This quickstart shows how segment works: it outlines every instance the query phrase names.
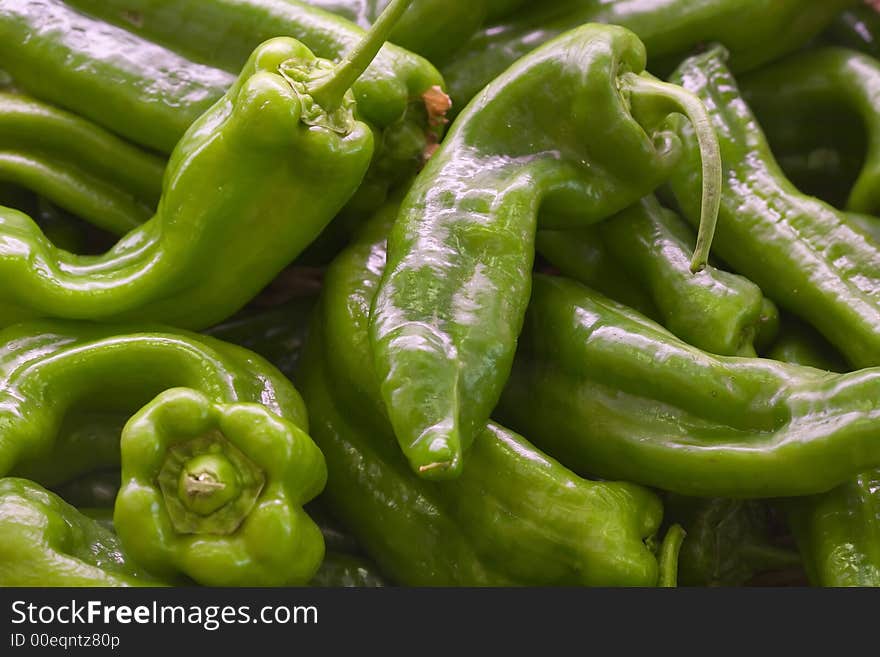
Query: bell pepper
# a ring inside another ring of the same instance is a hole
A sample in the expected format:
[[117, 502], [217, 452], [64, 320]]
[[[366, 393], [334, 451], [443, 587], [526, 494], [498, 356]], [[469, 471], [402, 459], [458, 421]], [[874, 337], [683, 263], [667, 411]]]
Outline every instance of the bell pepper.
[[[872, 367], [880, 363], [880, 247], [843, 213], [813, 197], [801, 193], [785, 177], [773, 157], [767, 141], [726, 64], [724, 49], [715, 48], [684, 61], [672, 79], [700, 97], [707, 104], [712, 123], [721, 141], [724, 183], [717, 230], [717, 253], [735, 270], [753, 281], [782, 308], [817, 328], [855, 367]], [[688, 123], [680, 120], [679, 134], [687, 145], [686, 154], [670, 178], [670, 186], [685, 217], [694, 224], [702, 214], [696, 198], [702, 180], [690, 169], [698, 164], [699, 153]]]
[[880, 392], [880, 367], [840, 374], [763, 359], [714, 356], [688, 345], [648, 319], [570, 280], [537, 275], [515, 365], [495, 416], [581, 475], [625, 480], [697, 497], [771, 498], [825, 492], [859, 472], [880, 465], [880, 444], [876, 440], [880, 418], [871, 405]]
[[257, 403], [216, 403], [200, 392], [185, 388], [167, 389], [128, 420], [121, 435], [121, 486], [114, 504], [113, 523], [124, 547], [137, 563], [169, 581], [185, 576], [200, 584], [214, 586], [267, 586], [304, 585], [315, 574], [325, 554], [321, 531], [301, 507], [323, 490], [327, 472], [321, 452], [301, 428]]
[[121, 235], [147, 220], [154, 212], [160, 193], [164, 162], [158, 158], [138, 149], [91, 123], [67, 112], [19, 94], [0, 92], [0, 180], [27, 187], [68, 211], [102, 228]]
[[841, 48], [826, 47], [797, 54], [741, 77], [738, 81], [745, 100], [754, 113], [774, 153], [809, 150], [815, 140], [818, 147], [830, 145], [843, 156], [851, 156], [863, 161], [845, 204], [845, 209], [855, 212], [873, 214], [880, 212], [880, 61], [858, 52]]
[[703, 350], [721, 355], [756, 355], [756, 341], [760, 347], [772, 341], [778, 328], [778, 314], [773, 303], [764, 297], [760, 289], [748, 279], [710, 266], [695, 275], [690, 270], [690, 254], [694, 247], [694, 239], [689, 225], [675, 213], [662, 207], [654, 196], [650, 195], [612, 218], [595, 225], [573, 230], [538, 231], [536, 244], [538, 252], [565, 275], [589, 286], [617, 301], [629, 305], [663, 325], [681, 339]]
[[472, 447], [466, 469], [457, 480], [440, 483], [427, 481], [413, 473], [394, 441], [371, 358], [368, 333], [369, 311], [386, 259], [385, 236], [395, 213], [393, 208], [375, 218], [332, 264], [306, 346], [299, 378], [312, 423], [311, 433], [327, 459], [329, 478], [322, 500], [350, 531], [383, 572], [400, 585], [655, 585], [658, 577], [658, 562], [643, 540], [655, 534], [663, 513], [657, 496], [633, 484], [584, 481], [504, 427], [489, 422]]
[[[0, 60], [21, 88], [39, 98], [71, 110], [137, 143], [170, 154], [189, 127], [227, 92], [251, 54], [264, 40], [281, 35], [293, 36], [322, 59], [340, 59], [364, 38], [364, 31], [349, 22], [293, 0], [282, 2], [211, 1], [189, 0], [171, 5], [161, 0], [81, 2], [76, 6], [97, 12], [174, 49], [170, 49], [107, 22], [82, 14], [60, 0], [0, 0]], [[382, 202], [386, 188], [419, 168], [426, 145], [435, 139], [439, 129], [429, 117], [423, 96], [444, 83], [430, 62], [389, 43], [351, 87], [358, 101], [358, 116], [377, 131], [375, 159], [361, 203]], [[173, 50], [180, 49], [197, 60], [193, 62]], [[140, 30], [130, 21], [136, 15]]]
[[575, 27], [591, 22], [617, 24], [634, 31], [644, 43], [650, 55], [650, 69], [664, 74], [668, 61], [676, 61], [700, 44], [717, 41], [725, 45], [733, 55], [732, 64], [737, 72], [753, 69], [802, 47], [829, 25], [840, 11], [858, 4], [859, 0], [703, 0], [656, 0], [649, 2], [635, 2], [627, 0], [569, 0], [552, 2], [536, 2], [528, 9], [499, 22], [485, 26], [442, 70], [455, 107], [462, 108], [486, 85], [515, 61], [546, 42]]
[[[460, 117], [405, 196], [389, 239], [389, 259], [371, 316], [371, 341], [382, 392], [397, 439], [415, 472], [430, 479], [451, 479], [461, 474], [464, 451], [483, 428], [507, 378], [528, 299], [539, 209], [545, 228], [565, 228], [597, 222], [618, 212], [659, 186], [677, 160], [677, 148], [660, 126], [671, 112], [685, 112], [701, 132], [703, 159], [697, 173], [703, 179], [701, 226], [690, 267], [695, 271], [704, 267], [712, 237], [720, 180], [715, 134], [707, 126], [704, 108], [679, 89], [644, 74], [645, 49], [634, 34], [620, 27], [589, 25], [570, 32], [530, 54], [489, 85]], [[548, 85], [559, 91], [540, 113], [534, 105]]]
[[0, 292], [0, 326], [40, 316], [113, 321], [144, 320], [200, 329], [226, 319], [255, 296], [319, 234], [358, 188], [374, 151], [371, 130], [355, 118], [355, 102], [347, 86], [379, 47], [389, 26], [378, 26], [350, 58], [337, 65], [315, 57], [305, 46], [287, 37], [270, 40], [256, 50], [230, 91], [189, 128], [173, 153], [165, 177], [162, 197], [155, 217], [128, 234], [104, 255], [83, 257], [56, 250], [26, 215], [0, 209], [0, 244], [17, 245], [0, 249], [0, 272], [7, 283]]
[[271, 412], [307, 429], [307, 412], [299, 395], [286, 378], [267, 362], [246, 350], [209, 337], [164, 329], [111, 325], [91, 325], [57, 321], [17, 325], [0, 332], [0, 400], [0, 422], [4, 428], [0, 446], [0, 476], [14, 472], [53, 487], [90, 472], [119, 465], [119, 434], [124, 422], [148, 400], [164, 390], [180, 386], [196, 389], [219, 403], [263, 403]]
[[0, 482], [0, 586], [9, 587], [59, 587], [156, 586], [162, 584], [132, 562], [113, 533], [97, 522], [79, 512], [56, 495], [27, 480], [15, 478], [2, 478]]

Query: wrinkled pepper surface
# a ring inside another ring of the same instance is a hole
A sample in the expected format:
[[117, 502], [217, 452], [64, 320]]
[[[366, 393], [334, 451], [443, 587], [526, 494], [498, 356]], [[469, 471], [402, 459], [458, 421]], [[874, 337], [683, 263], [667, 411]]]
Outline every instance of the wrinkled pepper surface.
[[[880, 366], [880, 247], [842, 212], [797, 190], [781, 171], [760, 128], [726, 64], [724, 49], [716, 48], [685, 60], [672, 79], [704, 100], [721, 143], [724, 183], [717, 229], [717, 253], [739, 273], [748, 277], [780, 306], [818, 329], [855, 367]], [[694, 224], [701, 215], [697, 200], [701, 181], [691, 168], [697, 165], [697, 148], [693, 143], [670, 179], [670, 186], [686, 217]], [[680, 136], [689, 143], [690, 125], [681, 120]]]
[[628, 0], [569, 0], [554, 2], [536, 2], [528, 9], [482, 29], [442, 70], [455, 105], [461, 108], [486, 85], [516, 60], [548, 41], [584, 23], [595, 22], [621, 25], [636, 33], [649, 50], [651, 70], [664, 69], [667, 61], [676, 61], [698, 45], [715, 41], [722, 43], [733, 53], [733, 65], [737, 71], [753, 69], [804, 46], [827, 26], [842, 9], [855, 6], [859, 0], [703, 0], [656, 0], [639, 2]]
[[[797, 54], [741, 77], [739, 81], [745, 100], [753, 111], [774, 152], [805, 151], [817, 139], [817, 146], [836, 147], [841, 157], [852, 156], [861, 160], [861, 167], [845, 202], [845, 209], [859, 213], [880, 214], [880, 62], [870, 56], [849, 49], [828, 47]], [[834, 139], [838, 132], [844, 133]]]
[[880, 393], [880, 367], [839, 374], [763, 359], [714, 356], [686, 344], [643, 316], [572, 281], [538, 275], [534, 282], [532, 298], [515, 365], [496, 414], [507, 425], [530, 436], [534, 443], [580, 474], [632, 481], [687, 495], [706, 497], [766, 498], [825, 492], [857, 473], [880, 465], [880, 444], [876, 440], [880, 415], [873, 402]]
[[161, 582], [147, 574], [126, 555], [117, 537], [98, 522], [86, 516], [54, 494], [28, 480], [8, 477], [0, 480], [0, 587], [74, 587], [159, 586]]
[[[430, 479], [450, 479], [462, 473], [463, 453], [484, 426], [507, 378], [528, 300], [539, 210], [546, 229], [592, 224], [620, 211], [660, 185], [678, 159], [678, 145], [662, 127], [670, 112], [686, 112], [701, 133], [703, 160], [694, 174], [702, 178], [702, 222], [690, 268], [704, 267], [712, 237], [720, 183], [716, 136], [706, 125], [705, 109], [689, 95], [644, 73], [645, 49], [634, 33], [616, 26], [588, 25], [570, 32], [523, 58], [487, 87], [457, 120], [404, 199], [389, 238], [389, 259], [371, 316], [371, 341], [382, 393], [395, 434], [414, 471]], [[549, 85], [559, 92], [537, 112], [536, 103]]]
[[400, 585], [655, 585], [659, 566], [644, 541], [656, 532], [663, 513], [658, 498], [646, 489], [628, 484], [584, 481], [509, 430], [489, 422], [471, 450], [466, 468], [458, 480], [440, 483], [427, 481], [412, 472], [396, 443], [383, 406], [369, 348], [369, 311], [386, 259], [385, 235], [394, 211], [376, 219], [336, 261], [327, 273], [326, 285], [303, 358], [299, 381], [309, 408], [312, 434], [327, 459], [329, 478], [323, 500], [384, 572]]
[[155, 321], [190, 328], [203, 328], [229, 317], [258, 293], [313, 240], [356, 191], [374, 153], [371, 129], [354, 117], [354, 101], [346, 86], [352, 73], [345, 61], [338, 66], [315, 57], [305, 46], [289, 38], [278, 38], [259, 46], [228, 93], [191, 126], [174, 151], [166, 172], [161, 201], [154, 217], [122, 238], [112, 249], [100, 256], [78, 256], [56, 249], [27, 216], [11, 210], [0, 210], [0, 273], [8, 283], [0, 293], [0, 325], [40, 316], [82, 319]]

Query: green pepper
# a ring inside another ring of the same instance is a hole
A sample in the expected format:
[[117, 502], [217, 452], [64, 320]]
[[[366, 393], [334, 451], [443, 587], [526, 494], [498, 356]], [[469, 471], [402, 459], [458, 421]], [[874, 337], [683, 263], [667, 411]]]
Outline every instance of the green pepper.
[[[431, 479], [453, 478], [461, 474], [464, 450], [483, 429], [509, 371], [528, 299], [538, 213], [542, 208], [544, 228], [565, 228], [601, 221], [658, 187], [677, 159], [677, 146], [661, 128], [669, 112], [685, 111], [702, 134], [703, 219], [690, 267], [695, 271], [706, 265], [720, 184], [715, 135], [706, 125], [704, 108], [678, 89], [642, 74], [646, 51], [634, 34], [620, 27], [588, 25], [573, 31], [533, 52], [489, 85], [458, 120], [408, 192], [389, 238], [389, 262], [371, 314], [371, 341], [382, 392], [397, 439], [416, 473]], [[558, 93], [537, 113], [536, 101], [549, 84]]]
[[810, 326], [792, 316], [785, 316], [782, 320], [778, 337], [774, 342], [767, 353], [767, 357], [778, 361], [796, 364], [839, 373], [846, 372], [848, 369], [842, 357]]
[[[396, 27], [390, 36], [391, 42], [421, 55], [434, 62], [444, 60], [464, 44], [480, 27], [488, 17], [490, 10], [497, 15], [500, 8], [496, 0], [414, 0], [412, 8]], [[303, 0], [303, 4], [317, 7], [351, 21], [366, 29], [371, 25], [390, 0]], [[516, 4], [515, 0], [507, 0], [507, 5]], [[80, 3], [84, 0], [73, 0]], [[93, 3], [97, 0], [86, 0]]]
[[457, 480], [442, 483], [426, 481], [412, 472], [396, 444], [383, 406], [369, 348], [369, 310], [386, 260], [385, 234], [395, 214], [393, 206], [369, 224], [351, 246], [338, 257], [328, 271], [324, 291], [309, 336], [299, 377], [312, 422], [312, 434], [328, 461], [328, 486], [321, 499], [350, 531], [383, 572], [400, 585], [655, 585], [658, 575], [657, 561], [643, 540], [655, 533], [661, 520], [661, 507], [654, 493], [631, 484], [583, 481], [513, 432], [489, 422], [471, 449], [467, 466]]
[[863, 52], [876, 58], [880, 57], [880, 11], [866, 2], [860, 6], [849, 9], [838, 14], [822, 36], [824, 41]]
[[86, 120], [25, 96], [0, 92], [0, 180], [24, 186], [47, 198], [66, 210], [100, 227], [118, 234], [124, 234], [150, 217], [154, 210], [160, 194], [164, 163], [158, 158], [134, 147]]
[[663, 325], [683, 340], [703, 350], [721, 355], [755, 355], [755, 341], [762, 345], [772, 340], [778, 327], [778, 317], [774, 306], [754, 283], [743, 277], [709, 266], [694, 276], [688, 263], [695, 243], [689, 225], [675, 213], [662, 207], [652, 194], [605, 222], [576, 230], [538, 231], [537, 250], [564, 274], [638, 310]]
[[875, 470], [858, 475], [846, 483], [822, 495], [792, 499], [787, 502], [788, 515], [811, 583], [816, 586], [842, 587], [847, 586], [880, 586], [880, 495], [880, 471]]
[[687, 532], [679, 555], [678, 568], [679, 584], [686, 586], [742, 586], [763, 573], [794, 568], [800, 566], [800, 558], [797, 552], [780, 544], [774, 534], [774, 519], [767, 504], [763, 501], [722, 498], [693, 498], [677, 495], [669, 495], [663, 500], [667, 517], [682, 524]]
[[570, 280], [537, 275], [515, 365], [495, 415], [509, 426], [530, 436], [535, 443], [579, 474], [632, 481], [687, 495], [706, 497], [764, 498], [811, 494], [825, 491], [868, 468], [880, 466], [880, 444], [875, 440], [880, 420], [872, 405], [880, 390], [880, 367], [841, 375], [764, 359], [714, 356], [688, 345], [639, 314]]
[[827, 47], [796, 54], [738, 79], [745, 100], [754, 113], [765, 134], [774, 153], [809, 150], [814, 135], [820, 135], [819, 147], [825, 145], [829, 134], [840, 132], [842, 141], [855, 131], [851, 139], [836, 149], [840, 153], [862, 159], [862, 164], [845, 204], [846, 210], [870, 214], [880, 212], [880, 63], [872, 57], [848, 49]]
[[0, 476], [13, 472], [54, 487], [91, 471], [120, 465], [119, 434], [126, 419], [158, 392], [181, 385], [198, 390], [220, 403], [264, 403], [269, 410], [306, 429], [307, 413], [299, 395], [286, 378], [267, 362], [244, 349], [209, 337], [165, 329], [155, 330], [125, 326], [80, 324], [69, 322], [41, 322], [14, 326], [0, 332], [0, 417], [4, 430], [0, 442]]
[[302, 507], [322, 490], [327, 479], [323, 456], [309, 436], [295, 424], [257, 403], [217, 404], [203, 394], [185, 387], [165, 391], [135, 414], [124, 426], [121, 438], [121, 486], [114, 505], [113, 523], [122, 543], [133, 559], [153, 573], [173, 581], [183, 575], [205, 586], [268, 586], [303, 585], [313, 577], [324, 556], [322, 533]]
[[[725, 181], [718, 224], [717, 253], [735, 270], [753, 281], [782, 308], [817, 328], [855, 367], [870, 367], [880, 364], [880, 247], [844, 214], [817, 199], [801, 193], [784, 177], [754, 116], [739, 91], [735, 80], [727, 67], [723, 49], [715, 48], [684, 61], [673, 79], [705, 101], [721, 144]], [[694, 224], [702, 214], [696, 198], [702, 180], [690, 169], [700, 161], [689, 124], [681, 120], [680, 136], [691, 146], [670, 179], [670, 186], [686, 218]]]
[[[35, 96], [71, 110], [139, 144], [170, 153], [192, 123], [224, 95], [251, 54], [264, 40], [284, 34], [294, 37], [323, 59], [339, 59], [358, 44], [365, 32], [347, 21], [291, 0], [276, 2], [229, 0], [188, 0], [170, 5], [163, 0], [111, 0], [92, 3], [83, 0], [77, 5], [101, 14], [135, 31], [134, 16], [140, 32], [211, 65], [194, 62], [175, 52], [121, 28], [78, 12], [60, 0], [0, 0], [0, 59], [22, 88]], [[408, 176], [421, 165], [423, 150], [439, 131], [427, 111], [423, 95], [444, 84], [440, 75], [429, 62], [389, 43], [351, 87], [358, 101], [358, 116], [377, 131], [375, 159], [363, 197], [378, 196], [380, 205], [389, 184]]]
[[530, 8], [496, 24], [486, 25], [442, 70], [456, 107], [462, 108], [486, 85], [515, 61], [550, 40], [571, 29], [589, 22], [617, 24], [632, 30], [645, 44], [650, 55], [650, 68], [662, 73], [667, 61], [677, 60], [702, 43], [719, 41], [733, 53], [733, 65], [738, 72], [753, 69], [802, 47], [827, 26], [842, 9], [856, 5], [858, 0], [703, 0], [655, 0], [647, 3], [622, 0], [569, 0], [565, 2], [535, 2]]
[[27, 480], [14, 478], [2, 478], [0, 482], [0, 586], [8, 587], [15, 586], [65, 587], [80, 586], [95, 587], [118, 586], [156, 586], [161, 584], [135, 565], [125, 553], [117, 537], [98, 522], [82, 514], [54, 494]]
[[[880, 473], [876, 470], [860, 474], [828, 492], [812, 496], [793, 498], [784, 501], [784, 507], [811, 583], [816, 586], [880, 586], [880, 553], [877, 548], [880, 531], [878, 516]], [[789, 342], [776, 349], [773, 355], [781, 360], [822, 369], [831, 369], [841, 366], [841, 357], [807, 325], [795, 325], [795, 330], [788, 329], [783, 335], [791, 335]]]
[[358, 188], [374, 151], [370, 128], [354, 118], [354, 101], [347, 86], [381, 43], [389, 26], [379, 26], [349, 58], [337, 65], [316, 58], [305, 46], [289, 38], [278, 38], [259, 46], [228, 93], [190, 127], [170, 159], [162, 196], [156, 216], [124, 237], [104, 256], [78, 256], [55, 249], [25, 214], [0, 209], [0, 246], [0, 272], [7, 283], [0, 292], [0, 326], [35, 317], [60, 317], [81, 319], [156, 321], [189, 328], [204, 328], [229, 317], [259, 292], [319, 234]]

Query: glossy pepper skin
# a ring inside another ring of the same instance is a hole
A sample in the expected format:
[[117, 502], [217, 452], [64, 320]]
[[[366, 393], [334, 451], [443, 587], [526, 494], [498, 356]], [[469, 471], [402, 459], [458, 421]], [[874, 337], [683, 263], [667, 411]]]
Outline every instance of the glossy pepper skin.
[[[294, 35], [321, 58], [338, 59], [351, 50], [365, 35], [361, 29], [343, 20], [295, 2], [250, 3], [237, 0], [186, 3], [111, 1], [92, 4], [89, 8], [115, 18], [126, 27], [135, 29], [125, 17], [137, 10], [145, 28], [156, 28], [149, 36], [174, 45], [204, 63], [197, 63], [163, 46], [114, 25], [78, 12], [60, 0], [0, 0], [0, 57], [18, 85], [35, 96], [71, 110], [137, 143], [170, 154], [189, 127], [229, 90], [251, 53], [263, 40], [280, 35]], [[425, 60], [396, 46], [386, 45], [366, 73], [352, 84], [358, 102], [358, 116], [376, 130], [376, 151], [367, 186], [353, 202], [355, 211], [381, 204], [388, 187], [420, 167], [426, 145], [437, 138], [442, 126], [430, 117], [423, 94], [433, 95], [444, 82], [434, 67]], [[233, 33], [227, 29], [232, 23], [238, 27]]]
[[313, 587], [336, 588], [374, 588], [387, 586], [387, 582], [376, 569], [375, 565], [365, 558], [347, 554], [327, 552], [318, 571], [309, 583]]
[[[284, 35], [300, 41], [319, 57], [331, 60], [339, 59], [364, 39], [364, 30], [344, 19], [295, 0], [280, 2], [269, 0], [179, 0], [171, 4], [164, 0], [69, 0], [67, 4], [126, 28], [205, 64], [236, 73], [259, 44], [268, 39]], [[443, 86], [443, 78], [427, 60], [392, 44], [386, 44], [366, 71], [357, 79], [352, 88], [358, 104], [359, 118], [378, 128], [403, 127], [407, 121], [424, 119], [415, 113], [407, 117], [410, 103], [421, 102], [422, 95], [434, 86]]]
[[[723, 49], [716, 48], [684, 61], [672, 79], [700, 97], [706, 104], [721, 144], [725, 183], [717, 229], [716, 252], [735, 270], [755, 282], [779, 306], [814, 326], [856, 367], [880, 366], [880, 247], [843, 214], [819, 200], [799, 192], [782, 173], [755, 118], [738, 89], [735, 79], [726, 65]], [[699, 178], [688, 169], [696, 163], [696, 151], [691, 147], [671, 178], [669, 184], [684, 214], [693, 223], [700, 214], [693, 196], [698, 193]], [[679, 134], [688, 142], [689, 127], [685, 124]]]
[[126, 555], [118, 539], [113, 533], [65, 502], [56, 495], [28, 480], [8, 477], [0, 480], [0, 586], [9, 587], [35, 586], [42, 587], [79, 587], [158, 586], [163, 584], [145, 572]]
[[[501, 18], [523, 5], [525, 0], [414, 0], [411, 9], [395, 28], [389, 39], [396, 44], [421, 55], [433, 62], [443, 61], [464, 45], [467, 41], [487, 20]], [[304, 0], [304, 4], [317, 7], [346, 19], [367, 29], [390, 0]]]
[[323, 489], [327, 475], [323, 456], [310, 437], [298, 426], [257, 403], [218, 404], [194, 389], [177, 388], [164, 391], [127, 421], [121, 436], [121, 486], [114, 503], [113, 524], [124, 546], [139, 565], [169, 580], [184, 576], [207, 586], [279, 586], [304, 585], [315, 574], [325, 554], [321, 532], [302, 507]]
[[61, 484], [85, 473], [119, 464], [119, 432], [126, 419], [157, 394], [169, 388], [188, 387], [199, 391], [220, 404], [264, 403], [269, 411], [307, 429], [306, 409], [298, 393], [280, 372], [256, 355], [240, 347], [205, 336], [164, 329], [111, 325], [96, 325], [56, 321], [16, 325], [0, 332], [0, 394], [7, 403], [1, 405], [0, 470], [3, 476], [13, 471], [48, 485]]
[[536, 2], [529, 8], [495, 24], [485, 26], [442, 70], [455, 105], [461, 108], [487, 84], [516, 60], [548, 41], [573, 28], [589, 22], [617, 24], [634, 31], [648, 48], [651, 70], [665, 68], [666, 61], [676, 61], [699, 44], [716, 41], [725, 45], [733, 53], [733, 65], [738, 72], [753, 69], [801, 47], [825, 28], [842, 9], [856, 5], [858, 0], [661, 0], [650, 2], [570, 0], [562, 2]]
[[802, 561], [797, 551], [779, 544], [775, 536], [774, 519], [764, 501], [721, 498], [694, 498], [676, 495], [669, 495], [664, 498], [664, 510], [669, 518], [681, 523], [687, 533], [679, 554], [678, 567], [678, 583], [683, 586], [742, 586], [760, 574], [779, 570], [796, 569]]
[[[723, 355], [756, 356], [755, 343], [766, 344], [774, 338], [778, 325], [778, 315], [772, 302], [764, 298], [760, 288], [746, 278], [709, 266], [694, 275], [690, 269], [690, 258], [695, 244], [690, 225], [674, 212], [662, 207], [654, 195], [649, 195], [615, 216], [594, 226], [564, 231], [538, 231], [536, 249], [565, 275], [589, 286], [617, 301], [633, 307], [663, 325], [682, 340], [708, 352]], [[623, 291], [624, 286], [637, 289]]]
[[880, 368], [838, 374], [762, 359], [714, 356], [692, 347], [644, 317], [570, 280], [537, 275], [516, 362], [496, 415], [509, 426], [532, 437], [537, 445], [580, 474], [632, 481], [683, 494], [702, 497], [768, 498], [810, 494], [826, 491], [856, 473], [880, 464], [880, 446], [875, 439], [880, 415], [874, 404], [880, 384]]
[[[817, 495], [784, 500], [784, 507], [811, 584], [815, 586], [843, 587], [848, 586], [880, 586], [880, 552], [878, 548], [880, 526], [878, 522], [880, 474], [875, 470], [861, 473], [830, 491]], [[802, 327], [790, 340], [798, 346], [776, 352], [775, 357], [806, 366], [827, 369], [840, 363], [840, 358], [821, 338], [810, 331], [809, 327]]]
[[[450, 479], [462, 473], [463, 453], [484, 427], [508, 374], [529, 295], [539, 210], [546, 228], [565, 228], [597, 222], [630, 205], [659, 185], [677, 160], [678, 147], [659, 127], [676, 103], [686, 104], [697, 121], [702, 110], [669, 86], [657, 86], [653, 79], [643, 76], [645, 49], [633, 33], [615, 26], [588, 25], [572, 31], [523, 58], [492, 83], [461, 114], [404, 199], [389, 238], [388, 265], [374, 303], [370, 331], [373, 354], [382, 393], [395, 434], [414, 471], [430, 479]], [[709, 209], [698, 240], [696, 260], [706, 255], [714, 214]], [[536, 104], [549, 84], [559, 92], [538, 112]], [[714, 191], [704, 193], [704, 205], [713, 203]], [[710, 187], [716, 182], [711, 174], [703, 182]], [[714, 146], [714, 133], [706, 135]]]
[[235, 76], [225, 71], [191, 62], [179, 55], [128, 32], [74, 11], [59, 0], [1, 0], [0, 5], [0, 55], [4, 69], [14, 77], [17, 85], [36, 97], [73, 111], [137, 143], [169, 154], [189, 126], [218, 100], [235, 81]]
[[371, 130], [353, 117], [353, 99], [346, 93], [343, 104], [327, 112], [313, 99], [321, 84], [314, 79], [334, 69], [331, 63], [316, 58], [305, 46], [291, 39], [279, 38], [259, 46], [228, 93], [192, 125], [173, 153], [165, 176], [162, 196], [156, 215], [101, 256], [78, 256], [55, 249], [28, 217], [12, 210], [0, 213], [0, 273], [8, 283], [0, 293], [0, 326], [40, 316], [111, 321], [146, 320], [199, 329], [226, 319], [251, 299], [287, 265], [319, 234], [358, 188], [374, 151]]
[[299, 381], [309, 408], [313, 436], [328, 460], [328, 486], [321, 499], [355, 537], [383, 572], [400, 585], [655, 585], [658, 574], [657, 561], [643, 540], [655, 533], [663, 514], [657, 497], [646, 489], [628, 484], [584, 481], [530, 445], [524, 438], [490, 422], [472, 448], [467, 466], [458, 480], [440, 483], [426, 481], [412, 472], [396, 444], [386, 416], [370, 354], [368, 335], [369, 310], [385, 263], [385, 237], [394, 209], [389, 216], [376, 218], [336, 260], [328, 272], [324, 291], [304, 355]]
[[863, 163], [845, 204], [845, 210], [869, 214], [880, 214], [880, 62], [870, 56], [849, 49], [828, 47], [797, 54], [739, 78], [739, 83], [745, 100], [754, 113], [773, 149], [778, 141], [791, 145], [797, 139], [809, 141], [802, 133], [837, 131], [840, 124], [840, 130], [849, 131], [850, 117], [855, 118], [861, 137], [856, 156], [864, 156]]
[[0, 92], [0, 180], [26, 187], [55, 203], [62, 208], [108, 231], [122, 235], [145, 221], [153, 214], [160, 195], [164, 164], [162, 160], [129, 144], [82, 118], [23, 95]]

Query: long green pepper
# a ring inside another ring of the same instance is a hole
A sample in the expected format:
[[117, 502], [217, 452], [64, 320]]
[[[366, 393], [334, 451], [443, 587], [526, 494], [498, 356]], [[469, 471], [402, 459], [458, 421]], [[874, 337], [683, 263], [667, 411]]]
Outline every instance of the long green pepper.
[[[686, 112], [701, 135], [702, 220], [691, 267], [695, 272], [705, 265], [712, 236], [720, 184], [715, 135], [707, 126], [704, 108], [690, 96], [643, 73], [646, 50], [634, 34], [620, 27], [588, 25], [566, 34], [519, 61], [482, 92], [457, 119], [443, 143], [409, 189], [389, 238], [389, 260], [371, 315], [371, 341], [382, 392], [396, 436], [413, 469], [426, 478], [449, 479], [461, 474], [464, 452], [484, 426], [507, 378], [528, 300], [539, 211], [545, 211], [545, 227], [569, 227], [601, 221], [658, 187], [678, 160], [678, 146], [661, 127], [670, 112]], [[558, 93], [539, 113], [535, 106], [548, 84]]]
[[[717, 229], [717, 253], [738, 272], [748, 277], [781, 307], [816, 327], [855, 367], [871, 367], [880, 364], [880, 245], [856, 226], [848, 216], [826, 204], [797, 190], [781, 171], [760, 128], [726, 64], [724, 49], [716, 48], [685, 60], [672, 79], [700, 97], [706, 104], [721, 145], [724, 183]], [[686, 218], [694, 225], [701, 214], [696, 199], [702, 182], [692, 169], [697, 165], [698, 152], [689, 125], [682, 121], [679, 133], [690, 146], [670, 179], [670, 186]]]
[[413, 473], [396, 444], [384, 408], [369, 348], [369, 312], [386, 260], [385, 236], [395, 213], [392, 205], [388, 214], [377, 217], [337, 259], [328, 271], [324, 291], [303, 358], [299, 382], [309, 408], [312, 433], [325, 455], [329, 469], [328, 486], [322, 498], [384, 572], [400, 585], [655, 585], [658, 578], [658, 562], [644, 541], [656, 532], [662, 513], [658, 498], [646, 489], [626, 483], [593, 482], [580, 479], [518, 435], [494, 423], [488, 423], [471, 449], [467, 466], [458, 480], [440, 483], [427, 481]]

